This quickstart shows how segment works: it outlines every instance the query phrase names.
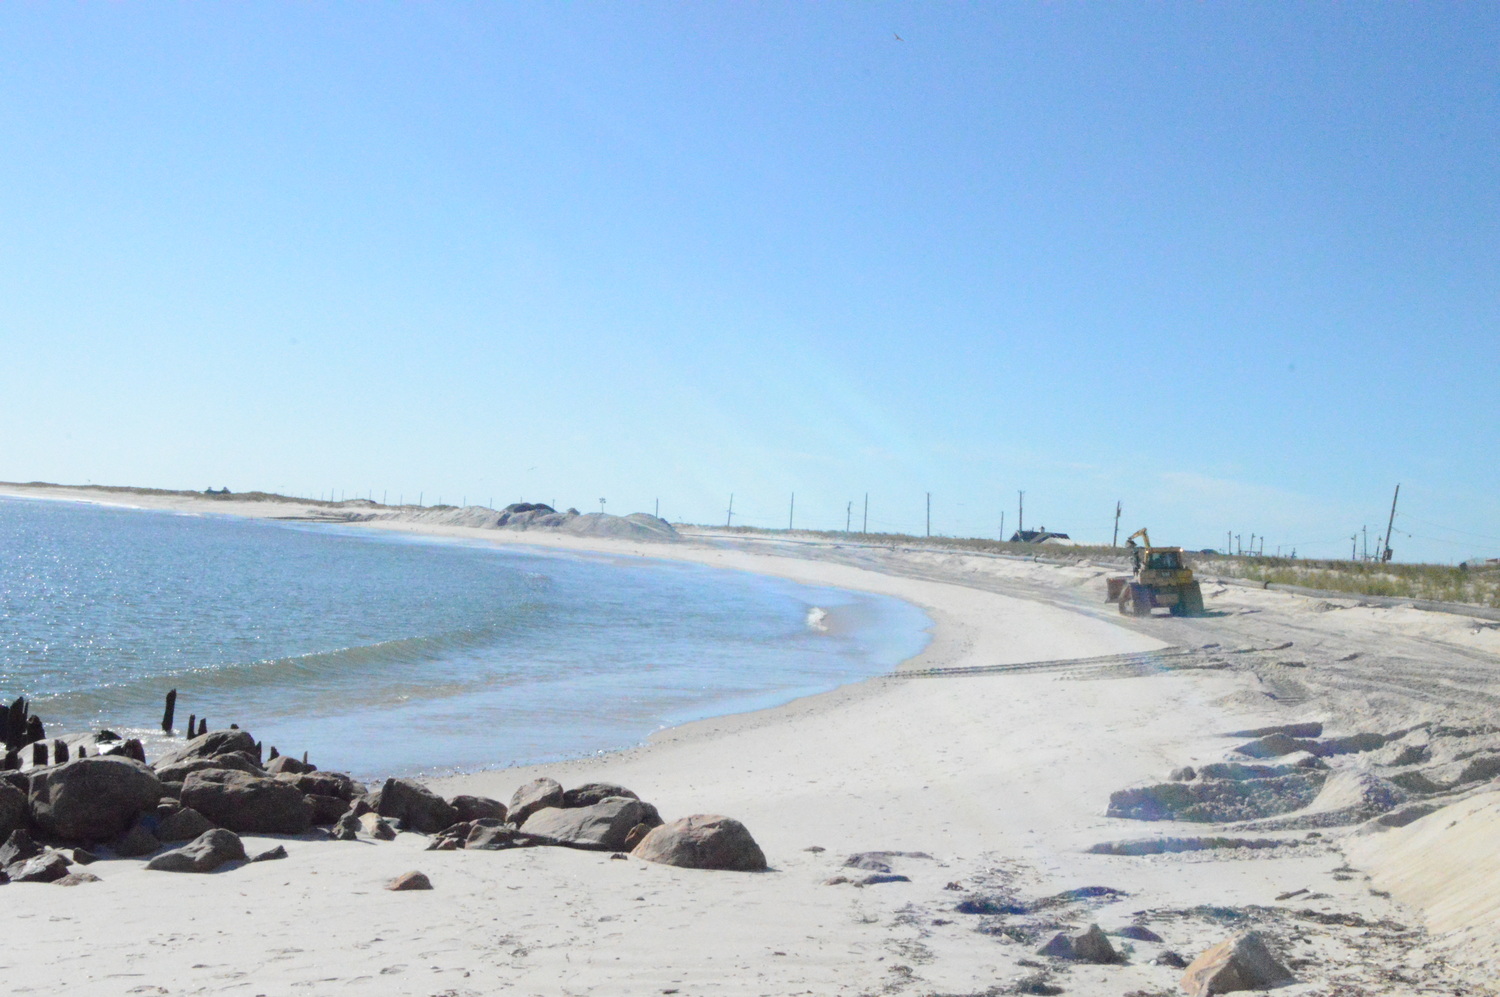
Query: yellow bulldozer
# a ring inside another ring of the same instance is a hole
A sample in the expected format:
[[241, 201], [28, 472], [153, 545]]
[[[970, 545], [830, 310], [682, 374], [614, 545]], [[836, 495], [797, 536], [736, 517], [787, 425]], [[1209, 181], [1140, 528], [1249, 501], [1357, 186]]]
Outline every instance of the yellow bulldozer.
[[[1111, 577], [1106, 580], [1106, 602], [1117, 603], [1121, 614], [1147, 617], [1153, 608], [1168, 608], [1173, 616], [1203, 615], [1204, 605], [1200, 585], [1184, 561], [1182, 547], [1153, 547], [1147, 530], [1143, 528], [1127, 538], [1127, 545], [1133, 557], [1134, 575]], [[1138, 547], [1134, 542], [1139, 537], [1144, 544]]]

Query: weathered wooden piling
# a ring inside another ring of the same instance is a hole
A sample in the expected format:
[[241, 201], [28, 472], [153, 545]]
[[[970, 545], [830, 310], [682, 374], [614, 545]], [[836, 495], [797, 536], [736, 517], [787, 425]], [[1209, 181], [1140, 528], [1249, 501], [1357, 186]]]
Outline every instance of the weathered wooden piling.
[[187, 727], [186, 738], [191, 739], [196, 736], [196, 714], [190, 714], [188, 726]]
[[32, 763], [34, 767], [45, 767], [48, 762], [48, 745], [43, 741], [37, 741], [32, 743]]
[[177, 691], [175, 688], [166, 693], [165, 704], [165, 710], [161, 725], [163, 732], [169, 735], [172, 733]]
[[199, 721], [199, 726], [197, 736], [203, 736], [207, 734], [208, 730], [208, 726], [206, 718], [204, 718]]
[[69, 760], [69, 752], [68, 745], [63, 740], [54, 740], [52, 744], [52, 754], [54, 764], [63, 764]]
[[267, 757], [267, 761], [273, 760], [279, 756], [278, 750], [274, 745], [269, 748], [269, 753]]
[[27, 717], [25, 737], [27, 742], [34, 742], [43, 740], [45, 737], [44, 725], [38, 716], [32, 714]]

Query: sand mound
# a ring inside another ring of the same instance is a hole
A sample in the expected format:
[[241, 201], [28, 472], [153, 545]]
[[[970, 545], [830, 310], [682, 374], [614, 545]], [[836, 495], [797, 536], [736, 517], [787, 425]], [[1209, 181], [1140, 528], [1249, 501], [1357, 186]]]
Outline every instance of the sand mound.
[[670, 541], [679, 539], [678, 533], [667, 521], [646, 513], [635, 513], [624, 516], [600, 513], [581, 514], [572, 509], [560, 513], [545, 504], [517, 503], [499, 511], [481, 506], [450, 507], [444, 506], [421, 509], [402, 509], [391, 513], [374, 515], [367, 518], [434, 525], [522, 531], [536, 530], [557, 532], [580, 536], [616, 538], [620, 539]]
[[1398, 899], [1424, 910], [1429, 930], [1439, 934], [1452, 933], [1448, 941], [1464, 946], [1468, 960], [1493, 963], [1500, 959], [1500, 850], [1494, 846], [1500, 839], [1500, 793], [1483, 793], [1442, 809], [1403, 828], [1351, 840], [1345, 845], [1350, 861], [1369, 873], [1377, 887], [1391, 891]]

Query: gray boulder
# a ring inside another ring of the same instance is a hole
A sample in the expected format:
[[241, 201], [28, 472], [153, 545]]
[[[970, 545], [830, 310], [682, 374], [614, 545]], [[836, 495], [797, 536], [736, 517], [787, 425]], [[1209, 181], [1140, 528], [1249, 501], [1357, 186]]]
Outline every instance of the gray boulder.
[[[112, 843], [111, 848], [117, 856], [129, 858], [139, 857], [150, 854], [158, 850], [162, 843], [144, 820], [138, 820], [122, 836]], [[151, 824], [155, 825], [154, 819]]]
[[508, 807], [508, 815], [510, 822], [521, 825], [536, 811], [549, 807], [563, 807], [565, 795], [562, 786], [555, 780], [545, 777], [541, 777], [525, 784], [516, 790]]
[[627, 788], [613, 784], [596, 782], [587, 784], [565, 791], [563, 805], [568, 808], [592, 806], [607, 799], [619, 797], [634, 799], [639, 799], [638, 795]]
[[345, 773], [333, 772], [310, 772], [308, 773], [282, 773], [277, 777], [294, 785], [305, 794], [334, 797], [347, 802], [358, 796], [364, 796], [368, 791], [366, 786]]
[[267, 775], [265, 771], [245, 754], [236, 752], [208, 757], [190, 758], [168, 764], [159, 762], [154, 766], [158, 777], [165, 782], [183, 782], [191, 772], [214, 768], [242, 771], [255, 775]]
[[399, 820], [404, 829], [424, 834], [434, 834], [459, 821], [458, 812], [446, 801], [421, 784], [406, 779], [388, 778], [380, 790], [376, 811], [380, 816]]
[[645, 860], [687, 868], [745, 871], [764, 871], [767, 867], [763, 852], [743, 824], [728, 817], [716, 815], [693, 815], [652, 829], [635, 847], [632, 854]]
[[315, 825], [324, 826], [332, 824], [349, 810], [349, 801], [335, 797], [313, 794], [307, 794], [306, 799], [313, 805], [314, 811], [312, 821]]
[[244, 861], [247, 857], [241, 838], [233, 832], [220, 827], [203, 833], [188, 845], [158, 855], [146, 864], [146, 869], [157, 871], [203, 873], [210, 872], [230, 861]]
[[309, 830], [315, 808], [296, 787], [277, 778], [256, 776], [235, 770], [208, 769], [189, 773], [180, 798], [184, 806], [194, 809], [221, 828], [239, 832], [296, 834]]
[[466, 837], [462, 847], [472, 850], [502, 850], [540, 845], [542, 841], [518, 831], [514, 825], [485, 822], [475, 824]]
[[1073, 961], [1101, 964], [1113, 964], [1123, 961], [1098, 924], [1092, 924], [1086, 931], [1074, 933], [1059, 932], [1038, 950], [1038, 954], [1046, 955]]
[[1181, 980], [1181, 984], [1191, 997], [1202, 997], [1245, 990], [1264, 990], [1294, 982], [1293, 974], [1273, 956], [1258, 933], [1251, 931], [1232, 937], [1205, 951], [1189, 965]]
[[279, 755], [266, 763], [265, 769], [272, 774], [301, 774], [313, 772], [317, 767], [291, 756]]
[[0, 840], [7, 838], [15, 831], [26, 827], [28, 820], [28, 809], [26, 793], [7, 782], [0, 781]]
[[628, 833], [646, 817], [645, 807], [637, 798], [611, 797], [592, 805], [573, 808], [544, 808], [533, 813], [520, 828], [524, 833], [545, 839], [551, 843], [577, 848], [614, 851], [623, 850]]
[[155, 765], [160, 768], [192, 759], [207, 758], [241, 751], [259, 763], [260, 755], [254, 739], [247, 731], [235, 729], [212, 731], [191, 739], [183, 748], [162, 757]]
[[357, 841], [361, 827], [360, 820], [351, 811], [338, 819], [330, 831], [330, 836], [333, 840], [348, 841]]
[[192, 841], [213, 827], [213, 823], [192, 807], [184, 807], [159, 820], [155, 835], [163, 842]]
[[68, 860], [61, 852], [47, 851], [32, 858], [7, 866], [4, 871], [6, 876], [14, 883], [29, 882], [48, 883], [57, 881], [68, 875]]
[[43, 853], [44, 849], [34, 841], [26, 828], [19, 828], [8, 835], [3, 845], [0, 845], [0, 868], [27, 860]]
[[32, 820], [44, 831], [65, 839], [84, 841], [103, 841], [112, 839], [126, 831], [140, 814], [153, 810], [163, 793], [162, 784], [154, 773], [142, 763], [127, 758], [114, 756], [89, 756], [31, 774], [29, 802]]
[[506, 806], [499, 801], [488, 798], [469, 795], [459, 795], [452, 798], [449, 802], [458, 815], [458, 822], [466, 822], [484, 819], [496, 819], [503, 822], [507, 819], [508, 813]]

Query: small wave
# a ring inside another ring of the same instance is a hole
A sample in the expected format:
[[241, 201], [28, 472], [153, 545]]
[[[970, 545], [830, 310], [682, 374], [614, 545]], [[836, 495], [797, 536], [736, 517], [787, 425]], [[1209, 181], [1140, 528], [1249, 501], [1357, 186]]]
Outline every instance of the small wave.
[[809, 610], [806, 616], [806, 624], [808, 628], [816, 631], [826, 633], [828, 630], [827, 620], [828, 614], [826, 610], [821, 607], [813, 606]]

